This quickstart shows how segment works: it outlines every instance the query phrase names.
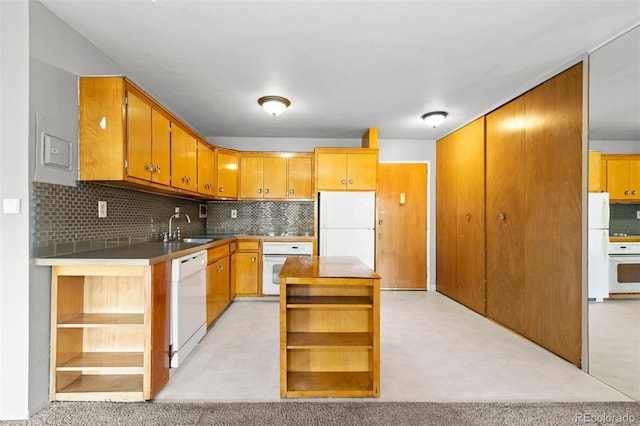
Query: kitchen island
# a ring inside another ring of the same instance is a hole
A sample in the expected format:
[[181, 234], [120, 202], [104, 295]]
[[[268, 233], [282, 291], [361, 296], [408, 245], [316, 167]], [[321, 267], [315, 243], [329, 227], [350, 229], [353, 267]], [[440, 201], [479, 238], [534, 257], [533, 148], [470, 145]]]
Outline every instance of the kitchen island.
[[309, 256], [289, 256], [280, 272], [280, 397], [379, 397], [380, 391], [380, 313], [379, 308], [380, 276], [355, 257]]

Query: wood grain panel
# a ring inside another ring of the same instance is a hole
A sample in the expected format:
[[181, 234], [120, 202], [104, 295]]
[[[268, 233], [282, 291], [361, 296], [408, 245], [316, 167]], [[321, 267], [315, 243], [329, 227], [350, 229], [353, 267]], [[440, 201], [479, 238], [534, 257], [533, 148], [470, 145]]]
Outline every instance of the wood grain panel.
[[[578, 64], [490, 114], [487, 118], [487, 315], [571, 362], [579, 366], [581, 362], [582, 257], [582, 107], [582, 64]], [[497, 218], [502, 213], [505, 219]]]
[[127, 172], [128, 176], [134, 177], [147, 180], [151, 180], [153, 163], [152, 156], [152, 111], [151, 106], [146, 103], [132, 91], [128, 91], [127, 96], [128, 101], [126, 106], [127, 112], [127, 155], [128, 163]]
[[[419, 289], [426, 290], [427, 282], [427, 164], [402, 164], [382, 163], [378, 165], [378, 188], [376, 194], [377, 233], [376, 244], [376, 271], [382, 276], [381, 283], [382, 288], [407, 289]], [[404, 204], [400, 203], [401, 193], [404, 197]]]
[[346, 190], [347, 155], [343, 153], [318, 153], [316, 157], [317, 177], [317, 184], [318, 190]]
[[288, 182], [288, 199], [309, 199], [313, 198], [313, 184], [314, 180], [313, 167], [313, 158], [311, 154], [307, 155], [299, 155], [288, 158], [287, 172]]
[[370, 330], [372, 321], [371, 316], [371, 311], [368, 309], [351, 309], [343, 306], [341, 310], [328, 308], [324, 309], [320, 308], [316, 309], [289, 309], [287, 313], [287, 332], [366, 332]]
[[484, 116], [457, 131], [455, 136], [456, 164], [457, 171], [456, 180], [456, 191], [457, 199], [455, 212], [457, 229], [456, 236], [456, 300], [477, 312], [484, 315], [486, 294], [485, 277], [485, 130]]
[[166, 185], [170, 185], [171, 143], [170, 120], [156, 109], [152, 109], [151, 133], [151, 145], [152, 155], [151, 155], [153, 166], [152, 181], [161, 184]]
[[240, 173], [239, 197], [252, 199], [259, 198], [263, 198], [263, 170], [264, 166], [263, 162], [263, 158], [254, 156], [243, 156], [241, 155], [239, 160], [240, 164], [239, 169]]
[[285, 157], [273, 156], [263, 157], [263, 171], [264, 187], [263, 194], [265, 199], [287, 199], [287, 160]]
[[288, 350], [287, 359], [287, 368], [289, 372], [336, 372], [340, 371], [351, 372], [359, 372], [371, 371], [371, 367], [369, 359], [370, 349], [364, 348], [343, 348], [336, 349], [333, 348], [323, 349]]
[[145, 283], [143, 277], [137, 278], [121, 276], [112, 276], [92, 277], [86, 276], [85, 281], [84, 312], [89, 313], [143, 313], [145, 304], [145, 292], [144, 294]]
[[216, 156], [217, 174], [216, 179], [217, 183], [216, 196], [223, 198], [236, 198], [238, 195], [238, 153], [234, 151], [217, 148], [215, 148]]
[[124, 79], [117, 77], [110, 78], [94, 77], [81, 77], [79, 81], [79, 164], [80, 180], [124, 180], [125, 145], [121, 142], [125, 139], [125, 132]]
[[456, 300], [458, 296], [457, 277], [457, 219], [456, 215], [457, 209], [457, 165], [456, 157], [457, 153], [455, 136], [451, 135], [439, 140], [436, 144], [436, 262], [436, 290]]
[[169, 380], [170, 370], [170, 280], [171, 263], [168, 261], [153, 265], [151, 292], [151, 298], [150, 351], [149, 398], [153, 398]]
[[376, 177], [378, 157], [376, 150], [375, 152], [359, 153], [351, 153], [347, 155], [347, 186], [349, 190], [361, 191], [376, 190], [377, 176]]

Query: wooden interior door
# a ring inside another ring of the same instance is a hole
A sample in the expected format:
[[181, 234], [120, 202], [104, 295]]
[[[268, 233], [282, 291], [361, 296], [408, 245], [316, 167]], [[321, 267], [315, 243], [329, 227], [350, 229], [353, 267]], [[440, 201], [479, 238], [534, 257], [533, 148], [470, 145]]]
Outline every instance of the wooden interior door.
[[[376, 270], [382, 277], [381, 288], [427, 290], [427, 164], [381, 163], [378, 166], [378, 187], [376, 197]], [[401, 204], [401, 194], [404, 194], [404, 204]]]

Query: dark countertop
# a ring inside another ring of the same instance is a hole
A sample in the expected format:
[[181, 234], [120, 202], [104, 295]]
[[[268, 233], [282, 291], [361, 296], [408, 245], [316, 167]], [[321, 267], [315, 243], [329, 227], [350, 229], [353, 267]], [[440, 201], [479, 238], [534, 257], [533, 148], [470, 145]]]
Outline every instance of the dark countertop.
[[212, 242], [202, 243], [170, 242], [152, 242], [120, 246], [73, 253], [35, 258], [35, 265], [42, 266], [69, 265], [151, 265], [170, 260], [199, 251], [230, 243], [235, 240], [299, 241], [314, 241], [315, 237], [297, 236], [231, 235], [227, 234], [223, 235], [206, 235], [192, 236], [192, 238], [211, 238]]

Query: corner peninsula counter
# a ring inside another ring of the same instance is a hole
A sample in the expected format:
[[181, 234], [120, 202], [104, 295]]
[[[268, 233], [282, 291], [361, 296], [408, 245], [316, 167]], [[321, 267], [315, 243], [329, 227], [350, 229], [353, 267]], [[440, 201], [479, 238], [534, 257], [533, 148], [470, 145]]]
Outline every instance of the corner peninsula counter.
[[293, 256], [287, 258], [280, 274], [280, 397], [380, 397], [380, 341], [379, 308], [380, 276], [355, 257]]

